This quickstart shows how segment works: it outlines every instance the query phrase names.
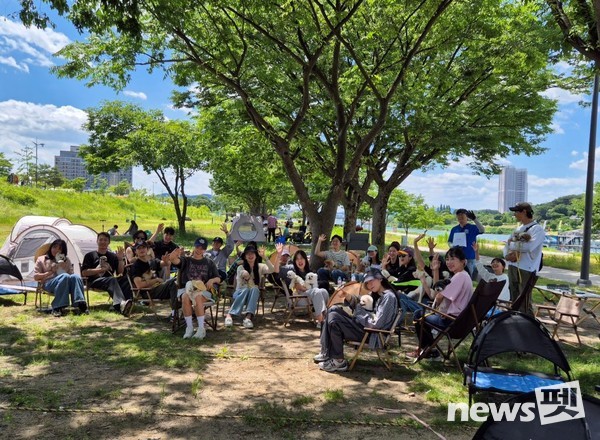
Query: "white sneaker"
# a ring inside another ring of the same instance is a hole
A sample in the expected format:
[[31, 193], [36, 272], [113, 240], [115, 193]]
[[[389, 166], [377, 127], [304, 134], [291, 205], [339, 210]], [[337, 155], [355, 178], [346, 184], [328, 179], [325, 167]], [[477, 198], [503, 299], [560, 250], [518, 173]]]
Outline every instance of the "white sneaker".
[[194, 330], [193, 327], [187, 327], [185, 333], [183, 337], [185, 339], [191, 338], [194, 334]]
[[225, 324], [223, 324], [227, 327], [229, 327], [233, 326], [233, 319], [230, 317], [226, 317], [225, 320]]
[[254, 327], [253, 323], [249, 318], [245, 318], [242, 323], [244, 328], [250, 329]]
[[204, 339], [206, 335], [206, 331], [204, 327], [199, 327], [196, 332], [192, 337], [192, 338], [199, 339]]

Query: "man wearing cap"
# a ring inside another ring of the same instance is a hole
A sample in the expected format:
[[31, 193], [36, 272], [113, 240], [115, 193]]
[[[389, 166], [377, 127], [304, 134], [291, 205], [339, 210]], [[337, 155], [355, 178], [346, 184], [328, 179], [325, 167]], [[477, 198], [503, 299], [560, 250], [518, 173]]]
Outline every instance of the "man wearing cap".
[[[208, 246], [208, 241], [202, 237], [195, 239], [194, 250], [191, 256], [183, 256], [180, 248], [171, 253], [170, 258], [172, 264], [179, 268], [179, 285], [182, 296], [182, 303], [183, 313], [186, 324], [186, 331], [183, 337], [185, 339], [192, 337], [198, 339], [203, 339], [206, 335], [206, 331], [204, 327], [205, 304], [212, 299], [210, 292], [212, 288], [217, 286], [221, 281], [216, 264], [211, 259], [207, 258], [206, 250]], [[195, 311], [198, 325], [196, 333], [194, 333], [192, 315], [192, 309], [193, 305]], [[202, 282], [204, 286], [201, 285], [198, 281]], [[199, 285], [206, 288], [197, 287]]]
[[[461, 208], [456, 210], [455, 214], [459, 224], [455, 226], [451, 229], [448, 241], [449, 248], [460, 247], [467, 259], [467, 268], [472, 279], [475, 280], [477, 275], [475, 264], [475, 254], [472, 246], [477, 240], [477, 235], [485, 233], [485, 227], [477, 220], [475, 212]], [[475, 224], [467, 223], [471, 219]]]
[[177, 306], [177, 295], [176, 278], [171, 278], [164, 282], [157, 274], [160, 274], [162, 269], [170, 264], [169, 259], [169, 254], [164, 254], [162, 259], [153, 258], [148, 254], [149, 248], [147, 242], [144, 241], [137, 244], [135, 261], [129, 269], [131, 278], [136, 287], [140, 289], [150, 289], [148, 293], [152, 299], [169, 299], [173, 316]]
[[223, 223], [221, 226], [221, 230], [225, 233], [227, 242], [226, 246], [222, 247], [224, 243], [222, 237], [214, 237], [212, 244], [212, 249], [205, 253], [206, 257], [212, 260], [217, 267], [222, 282], [227, 278], [227, 272], [226, 267], [228, 258], [232, 253], [234, 246], [234, 240], [228, 232], [227, 224]]
[[[521, 292], [522, 292], [530, 277], [535, 275], [541, 268], [543, 243], [545, 238], [545, 233], [543, 229], [537, 222], [533, 220], [533, 210], [531, 204], [523, 201], [508, 209], [513, 212], [516, 219], [521, 225], [513, 233], [506, 242], [504, 249], [504, 256], [508, 265], [508, 273], [511, 301], [515, 301]], [[521, 307], [521, 311], [534, 315], [533, 310], [531, 292], [529, 292], [527, 297]]]
[[281, 253], [282, 254], [278, 254], [279, 262], [279, 271], [267, 275], [267, 280], [275, 285], [281, 286], [284, 281], [288, 287], [291, 280], [287, 276], [288, 271], [293, 269], [293, 265], [290, 259], [290, 254], [289, 247], [284, 247]]

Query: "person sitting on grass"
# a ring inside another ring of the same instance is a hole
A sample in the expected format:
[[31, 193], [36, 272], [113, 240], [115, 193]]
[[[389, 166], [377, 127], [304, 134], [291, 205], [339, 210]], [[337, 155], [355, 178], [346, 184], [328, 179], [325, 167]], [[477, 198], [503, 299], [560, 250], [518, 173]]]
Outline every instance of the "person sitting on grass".
[[84, 295], [84, 287], [82, 278], [73, 272], [73, 265], [67, 256], [67, 245], [65, 241], [60, 238], [52, 242], [46, 253], [38, 257], [36, 261], [34, 271], [34, 280], [42, 282], [44, 290], [55, 295], [52, 304], [52, 315], [58, 317], [62, 316], [64, 310], [69, 304], [70, 298], [72, 301], [72, 305], [78, 308], [81, 313], [89, 314], [88, 308]]
[[[431, 267], [436, 294], [434, 303], [439, 310], [445, 314], [454, 317], [458, 316], [468, 304], [473, 293], [472, 280], [466, 268], [467, 262], [465, 255], [460, 247], [453, 247], [446, 253], [445, 258], [449, 270], [454, 274], [445, 288], [438, 284], [440, 267], [439, 255], [436, 254], [431, 262]], [[432, 334], [430, 325], [426, 325], [423, 321], [434, 326], [439, 329], [444, 329], [452, 323], [451, 319], [435, 313], [427, 314], [421, 309], [414, 312], [416, 334], [419, 339], [419, 348], [412, 353], [408, 353], [407, 357], [417, 359], [423, 350], [431, 345], [434, 339]], [[432, 360], [441, 360], [441, 354], [435, 349], [429, 353], [428, 358]]]
[[[172, 264], [179, 268], [179, 277], [180, 287], [185, 288], [182, 298], [182, 303], [183, 313], [186, 324], [186, 330], [183, 338], [186, 339], [192, 337], [198, 339], [204, 339], [206, 335], [204, 323], [205, 315], [205, 305], [208, 301], [212, 300], [211, 289], [217, 286], [221, 280], [216, 266], [213, 261], [206, 257], [206, 250], [209, 242], [204, 238], [200, 237], [195, 240], [193, 254], [188, 257], [182, 255], [182, 248], [178, 248], [170, 254], [170, 260]], [[192, 308], [194, 308], [198, 325], [196, 333], [194, 333], [192, 314]], [[201, 280], [202, 284], [194, 283]], [[204, 287], [204, 289], [198, 287], [200, 286]]]
[[[344, 359], [343, 348], [344, 340], [361, 341], [367, 328], [372, 328], [389, 330], [393, 324], [398, 311], [398, 305], [395, 291], [392, 285], [385, 279], [380, 270], [372, 268], [366, 275], [363, 282], [374, 298], [374, 315], [363, 309], [358, 301], [352, 301], [355, 305], [354, 316], [350, 316], [342, 307], [336, 306], [329, 309], [325, 322], [322, 328], [320, 340], [321, 344], [321, 351], [313, 360], [319, 363], [319, 369], [329, 372], [342, 372], [348, 370], [348, 362]], [[369, 340], [369, 348], [377, 348], [378, 339], [376, 334], [372, 334]]]
[[133, 305], [131, 287], [126, 277], [121, 276], [124, 270], [124, 253], [123, 248], [119, 247], [116, 254], [107, 249], [110, 243], [110, 235], [106, 232], [100, 232], [97, 236], [97, 250], [89, 252], [85, 255], [81, 267], [82, 271], [82, 275], [88, 278], [89, 287], [98, 290], [107, 291], [113, 302], [113, 307], [115, 311], [125, 316], [129, 316]]
[[[242, 255], [242, 264], [238, 266], [236, 276], [236, 289], [233, 294], [233, 302], [225, 318], [225, 326], [230, 328], [233, 324], [233, 320], [232, 315], [241, 316], [245, 309], [245, 316], [242, 324], [245, 328], [250, 329], [254, 327], [252, 319], [256, 313], [260, 296], [260, 291], [259, 289], [261, 277], [265, 275], [279, 270], [279, 260], [278, 258], [274, 267], [270, 260], [265, 258], [265, 248], [261, 247], [258, 251], [254, 246], [247, 246]], [[276, 247], [278, 253], [282, 252], [283, 244], [277, 244]], [[265, 263], [260, 262], [265, 259]]]
[[322, 244], [327, 238], [323, 233], [318, 239], [315, 250], [317, 256], [325, 259], [325, 266], [317, 270], [319, 287], [329, 289], [329, 281], [339, 282], [339, 280], [343, 281], [347, 281], [347, 274], [350, 269], [350, 260], [347, 252], [341, 249], [342, 237], [338, 235], [333, 235], [330, 241], [331, 249], [326, 251], [319, 251]]

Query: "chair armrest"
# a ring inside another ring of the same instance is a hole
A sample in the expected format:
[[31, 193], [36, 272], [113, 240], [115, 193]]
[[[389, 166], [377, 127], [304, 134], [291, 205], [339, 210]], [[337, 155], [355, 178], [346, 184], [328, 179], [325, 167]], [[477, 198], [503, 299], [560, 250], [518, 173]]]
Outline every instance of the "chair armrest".
[[536, 306], [537, 310], [547, 310], [556, 311], [556, 306], [540, 305], [538, 305]]
[[385, 329], [369, 328], [365, 327], [364, 329], [366, 332], [377, 333], [389, 333], [393, 331], [393, 329]]
[[433, 314], [437, 314], [445, 318], [453, 320], [453, 321], [456, 320], [456, 317], [451, 315], [446, 314], [440, 311], [429, 306], [423, 304], [422, 307], [427, 310], [428, 310]]

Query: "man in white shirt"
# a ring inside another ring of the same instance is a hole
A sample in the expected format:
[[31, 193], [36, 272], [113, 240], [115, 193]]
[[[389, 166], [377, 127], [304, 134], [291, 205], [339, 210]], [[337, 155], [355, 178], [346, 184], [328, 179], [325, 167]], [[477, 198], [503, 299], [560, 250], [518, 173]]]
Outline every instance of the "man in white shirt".
[[[524, 288], [531, 276], [534, 276], [540, 268], [542, 260], [542, 252], [545, 233], [543, 229], [538, 223], [533, 220], [533, 210], [531, 204], [526, 202], [522, 202], [508, 209], [514, 212], [514, 216], [521, 224], [510, 237], [506, 243], [504, 250], [504, 255], [508, 265], [508, 273], [511, 301], [515, 301]], [[521, 311], [534, 315], [531, 298], [531, 292], [522, 304]]]

